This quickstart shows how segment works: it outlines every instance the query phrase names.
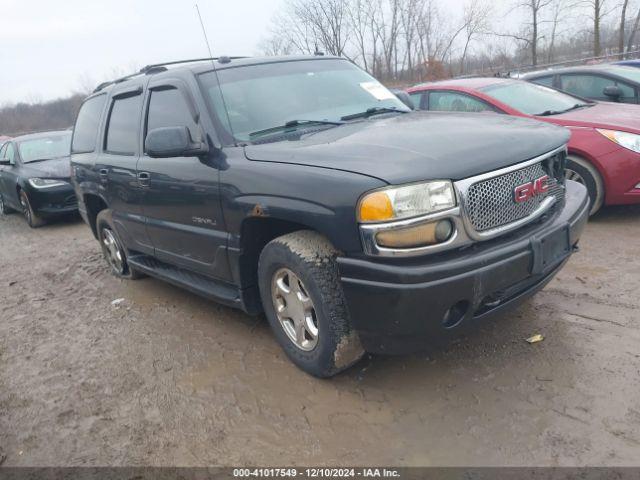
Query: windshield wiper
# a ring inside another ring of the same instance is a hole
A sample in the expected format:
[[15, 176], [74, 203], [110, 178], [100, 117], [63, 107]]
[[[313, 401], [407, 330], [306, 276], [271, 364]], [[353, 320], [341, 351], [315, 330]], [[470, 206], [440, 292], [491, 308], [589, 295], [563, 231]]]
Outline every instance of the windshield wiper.
[[548, 116], [561, 114], [566, 113], [573, 110], [585, 107], [590, 107], [594, 105], [592, 104], [575, 104], [575, 105], [571, 107], [564, 110], [557, 111], [555, 110], [547, 110], [541, 113], [535, 114], [533, 115], [536, 116]]
[[341, 117], [341, 120], [347, 121], [359, 118], [366, 118], [375, 115], [385, 113], [408, 113], [409, 111], [405, 110], [401, 110], [396, 107], [372, 107], [363, 112], [348, 115]]
[[341, 125], [345, 122], [340, 121], [318, 120], [291, 120], [281, 125], [260, 130], [250, 133], [249, 136], [251, 138], [268, 134], [275, 133], [279, 132], [283, 130], [292, 129], [299, 126], [314, 125]]

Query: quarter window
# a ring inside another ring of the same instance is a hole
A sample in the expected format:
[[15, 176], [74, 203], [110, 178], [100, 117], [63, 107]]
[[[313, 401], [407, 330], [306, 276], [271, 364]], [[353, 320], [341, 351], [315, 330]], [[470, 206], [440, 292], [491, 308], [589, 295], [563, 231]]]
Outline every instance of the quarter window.
[[444, 92], [432, 91], [429, 95], [429, 110], [436, 111], [469, 112], [475, 112], [494, 111], [490, 106], [483, 102], [467, 95], [451, 92]]
[[101, 95], [91, 98], [84, 102], [79, 112], [74, 129], [71, 153], [86, 153], [93, 152], [96, 147], [96, 143], [100, 121], [106, 99], [106, 95]]
[[153, 90], [150, 97], [147, 121], [147, 132], [157, 128], [184, 126], [188, 127], [191, 133], [192, 139], [196, 139], [196, 125], [182, 93], [177, 88], [168, 88], [170, 89]]
[[547, 77], [542, 77], [533, 79], [532, 82], [541, 85], [553, 88], [554, 78], [553, 76], [545, 76]]
[[15, 148], [13, 143], [9, 143], [7, 146], [4, 157], [5, 158], [9, 160], [13, 163], [15, 162]]
[[111, 108], [107, 129], [105, 146], [105, 150], [110, 153], [125, 155], [135, 155], [138, 149], [138, 143], [139, 123], [142, 97], [139, 93], [138, 95], [115, 99]]

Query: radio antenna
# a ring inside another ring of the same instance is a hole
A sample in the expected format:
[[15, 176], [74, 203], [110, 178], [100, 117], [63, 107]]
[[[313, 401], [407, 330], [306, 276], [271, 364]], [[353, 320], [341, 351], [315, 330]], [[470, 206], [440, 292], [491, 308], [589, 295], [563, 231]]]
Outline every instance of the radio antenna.
[[227, 123], [231, 131], [231, 135], [233, 136], [235, 142], [235, 137], [231, 123], [226, 103], [215, 62], [204, 24], [198, 4], [196, 2], [195, 6], [201, 27], [207, 49], [210, 57], [213, 70], [218, 87], [220, 96], [226, 117]]

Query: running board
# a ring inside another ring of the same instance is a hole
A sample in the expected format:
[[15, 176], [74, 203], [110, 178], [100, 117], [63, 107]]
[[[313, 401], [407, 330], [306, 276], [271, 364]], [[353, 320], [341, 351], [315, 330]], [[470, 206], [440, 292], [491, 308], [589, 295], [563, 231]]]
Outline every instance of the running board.
[[244, 310], [245, 308], [238, 289], [232, 286], [226, 285], [217, 281], [202, 275], [188, 271], [160, 261], [155, 258], [146, 255], [138, 254], [127, 258], [128, 264], [136, 270], [140, 272], [186, 289], [196, 294], [223, 304]]

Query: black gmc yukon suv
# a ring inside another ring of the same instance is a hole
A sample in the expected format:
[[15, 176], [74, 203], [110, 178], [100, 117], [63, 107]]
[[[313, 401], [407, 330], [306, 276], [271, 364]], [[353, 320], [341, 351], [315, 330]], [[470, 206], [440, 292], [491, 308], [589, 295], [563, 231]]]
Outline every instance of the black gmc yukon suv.
[[582, 185], [564, 179], [565, 148], [570, 134], [565, 129], [503, 115], [413, 112], [369, 75], [346, 60], [330, 57], [224, 58], [150, 66], [135, 75], [101, 86], [86, 100], [79, 113], [72, 142], [72, 174], [82, 216], [93, 231], [114, 274], [127, 279], [149, 274], [254, 315], [264, 311], [280, 345], [295, 364], [315, 376], [331, 376], [356, 362], [364, 352], [405, 353], [422, 348], [429, 340], [445, 338], [519, 303], [548, 283], [569, 257], [587, 221], [588, 197]]

